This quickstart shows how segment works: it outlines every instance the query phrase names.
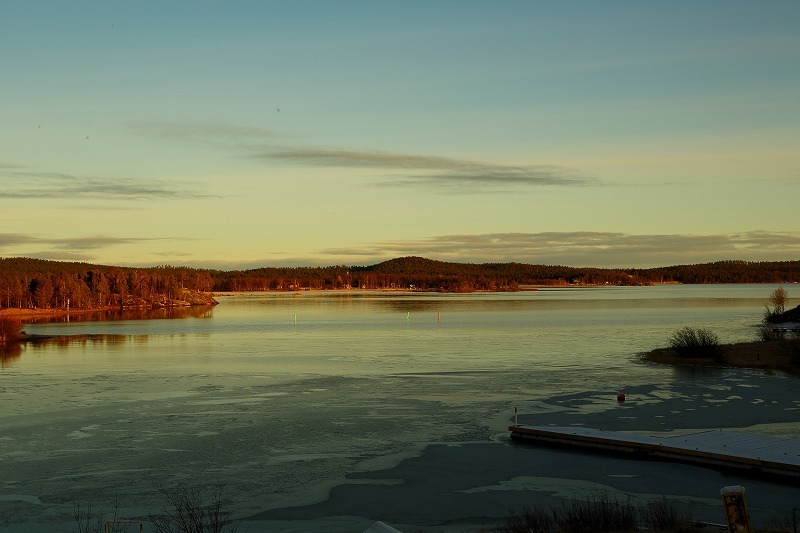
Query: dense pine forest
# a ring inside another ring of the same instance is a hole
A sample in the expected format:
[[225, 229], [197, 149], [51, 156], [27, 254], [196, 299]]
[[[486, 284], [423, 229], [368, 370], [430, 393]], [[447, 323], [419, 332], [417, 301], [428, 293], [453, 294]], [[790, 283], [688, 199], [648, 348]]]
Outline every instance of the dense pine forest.
[[609, 269], [505, 263], [474, 264], [443, 262], [417, 257], [404, 257], [369, 266], [343, 266], [283, 268], [265, 268], [237, 271], [208, 270], [168, 266], [136, 268], [50, 261], [26, 258], [0, 258], [0, 308], [80, 309], [166, 307], [214, 303], [206, 294], [215, 291], [244, 291], [330, 289], [394, 289], [453, 292], [490, 291], [515, 291], [538, 285], [647, 285], [657, 283], [800, 283], [800, 261], [770, 262], [723, 261], [711, 263], [642, 269]]

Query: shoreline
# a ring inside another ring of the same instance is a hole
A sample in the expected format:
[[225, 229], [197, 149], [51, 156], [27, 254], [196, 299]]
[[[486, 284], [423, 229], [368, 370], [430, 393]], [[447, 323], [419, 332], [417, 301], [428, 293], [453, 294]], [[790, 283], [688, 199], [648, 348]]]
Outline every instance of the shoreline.
[[57, 318], [75, 315], [82, 315], [101, 312], [118, 310], [118, 307], [103, 307], [105, 308], [82, 309], [66, 309], [62, 308], [40, 309], [6, 308], [0, 309], [0, 319], [5, 318], [23, 321], [30, 319], [49, 318]]
[[641, 360], [655, 364], [678, 366], [685, 366], [723, 368], [735, 368], [761, 370], [768, 372], [782, 372], [793, 377], [800, 377], [800, 365], [794, 363], [790, 355], [791, 350], [798, 350], [798, 340], [782, 340], [780, 341], [753, 341], [730, 344], [722, 344], [717, 347], [720, 357], [716, 359], [709, 357], [680, 357], [673, 348], [658, 348], [640, 354]]

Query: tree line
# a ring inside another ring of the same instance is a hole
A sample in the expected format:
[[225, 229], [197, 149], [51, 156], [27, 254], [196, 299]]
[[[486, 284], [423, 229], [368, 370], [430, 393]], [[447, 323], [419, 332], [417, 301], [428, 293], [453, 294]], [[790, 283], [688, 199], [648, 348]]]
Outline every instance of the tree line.
[[26, 258], [0, 258], [0, 308], [69, 308], [96, 309], [116, 306], [130, 308], [193, 303], [211, 303], [208, 299], [197, 299], [196, 294], [214, 291], [247, 291], [327, 289], [405, 289], [450, 292], [493, 291], [513, 291], [535, 285], [648, 285], [656, 283], [788, 283], [800, 281], [800, 261], [768, 262], [731, 261], [641, 269], [611, 269], [513, 263], [491, 263], [481, 264], [442, 262], [419, 257], [403, 257], [367, 266], [345, 266], [266, 268], [226, 271], [167, 266], [137, 268], [50, 261]]
[[312, 268], [264, 268], [239, 271], [213, 271], [215, 290], [229, 291], [283, 290], [352, 288], [373, 289], [395, 288], [455, 292], [484, 291], [514, 291], [526, 286], [569, 285], [649, 285], [659, 283], [788, 283], [800, 281], [800, 261], [770, 262], [726, 261], [702, 264], [642, 269], [612, 269], [516, 263], [493, 263], [479, 264], [444, 262], [418, 257], [403, 257], [368, 266], [335, 266]]
[[151, 307], [165, 307], [195, 303], [193, 294], [210, 292], [213, 288], [213, 279], [208, 271], [187, 268], [159, 267], [143, 269], [38, 260], [25, 258], [0, 259], [0, 308], [27, 308], [100, 309], [112, 307], [132, 308]]

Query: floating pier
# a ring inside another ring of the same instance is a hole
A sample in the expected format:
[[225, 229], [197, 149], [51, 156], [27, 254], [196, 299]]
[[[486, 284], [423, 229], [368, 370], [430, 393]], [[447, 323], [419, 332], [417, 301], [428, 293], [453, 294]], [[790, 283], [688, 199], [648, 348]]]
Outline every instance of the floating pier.
[[640, 458], [651, 458], [728, 469], [744, 470], [751, 474], [768, 477], [793, 478], [794, 483], [800, 476], [800, 440], [783, 438], [721, 430], [713, 430], [677, 436], [663, 437], [642, 435], [588, 428], [520, 425], [511, 425], [509, 429], [512, 439], [528, 441], [554, 446], [565, 446], [597, 450], [615, 453], [628, 453]]

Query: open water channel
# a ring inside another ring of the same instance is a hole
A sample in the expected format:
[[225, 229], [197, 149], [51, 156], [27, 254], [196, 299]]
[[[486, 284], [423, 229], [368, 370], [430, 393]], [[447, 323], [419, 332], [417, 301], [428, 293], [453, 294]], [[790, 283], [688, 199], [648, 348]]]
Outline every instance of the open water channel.
[[[74, 504], [110, 513], [119, 498], [118, 516], [144, 519], [164, 506], [156, 485], [209, 488], [220, 481], [226, 486], [225, 505], [244, 522], [240, 531], [362, 531], [379, 519], [405, 531], [473, 531], [502, 524], [511, 506], [553, 505], [600, 490], [638, 503], [666, 497], [702, 520], [722, 522], [719, 488], [732, 484], [745, 484], [754, 517], [762, 521], [785, 522], [800, 501], [798, 488], [692, 466], [642, 461], [509, 443], [507, 430], [516, 406], [529, 423], [583, 426], [666, 434], [724, 427], [800, 439], [800, 381], [780, 375], [737, 370], [695, 372], [639, 362], [637, 353], [665, 345], [671, 332], [686, 325], [709, 327], [724, 342], [752, 340], [773, 285], [652, 286], [646, 287], [551, 288], [519, 293], [448, 294], [352, 291], [223, 295], [218, 306], [171, 319], [141, 318], [28, 324], [26, 333], [55, 337], [5, 352], [0, 369], [0, 531], [72, 531]], [[618, 405], [616, 393], [627, 392], [629, 401]]]

